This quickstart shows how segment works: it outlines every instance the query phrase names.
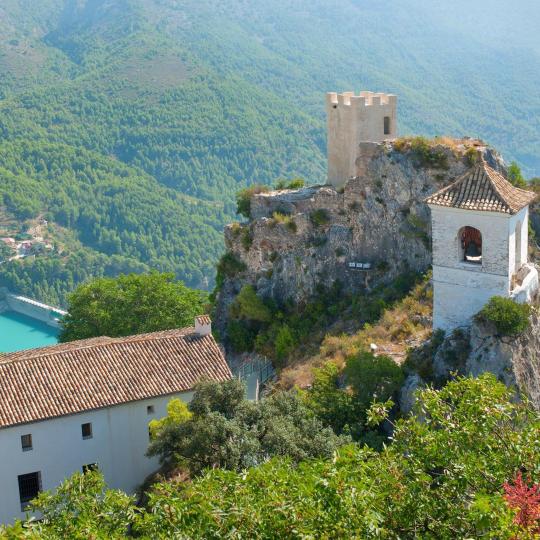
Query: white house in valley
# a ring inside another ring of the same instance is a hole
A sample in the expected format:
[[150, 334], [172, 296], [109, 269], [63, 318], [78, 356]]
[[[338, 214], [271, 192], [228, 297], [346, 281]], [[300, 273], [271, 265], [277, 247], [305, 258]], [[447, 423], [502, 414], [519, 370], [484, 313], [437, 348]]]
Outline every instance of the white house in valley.
[[149, 442], [149, 420], [166, 416], [166, 405], [173, 396], [188, 402], [191, 398], [194, 385], [202, 378], [225, 382], [233, 376], [219, 347], [212, 336], [210, 318], [203, 316], [196, 319], [195, 327], [120, 338], [95, 338], [0, 356], [0, 486], [0, 523], [9, 523], [25, 516], [24, 507], [41, 490], [53, 489], [74, 472], [96, 467], [102, 471], [109, 486], [133, 493], [146, 477], [158, 468], [157, 459], [144, 456]]
[[528, 302], [538, 288], [538, 273], [534, 266], [527, 263], [528, 237], [528, 206], [535, 198], [535, 194], [515, 187], [481, 158], [477, 165], [453, 183], [428, 197], [426, 201], [431, 210], [432, 223], [434, 304], [433, 325], [435, 329], [451, 330], [470, 323], [473, 316], [494, 296], [510, 297], [519, 302]]

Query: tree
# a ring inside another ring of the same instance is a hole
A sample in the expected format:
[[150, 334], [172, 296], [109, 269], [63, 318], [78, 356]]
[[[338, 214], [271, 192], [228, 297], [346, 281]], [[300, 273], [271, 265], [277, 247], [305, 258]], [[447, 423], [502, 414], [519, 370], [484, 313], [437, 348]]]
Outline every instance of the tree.
[[64, 342], [100, 336], [116, 337], [189, 326], [193, 324], [194, 317], [205, 312], [206, 294], [200, 291], [189, 289], [180, 282], [175, 281], [173, 274], [123, 274], [116, 278], [100, 278], [80, 286], [68, 297], [69, 304], [68, 314], [63, 321], [60, 341]]
[[[335, 364], [329, 362], [314, 372], [314, 381], [311, 389], [303, 394], [306, 403], [317, 416], [323, 421], [324, 425], [331, 426], [336, 433], [349, 433], [357, 440], [366, 435], [366, 413], [373, 401], [385, 402], [396, 397], [397, 392], [402, 384], [404, 375], [402, 369], [390, 358], [384, 355], [376, 356], [369, 352], [364, 351], [348, 358], [344, 369], [340, 370]], [[374, 433], [370, 435], [370, 442], [375, 442]]]
[[26, 538], [58, 540], [70, 538], [75, 540], [100, 539], [118, 539], [127, 537], [127, 531], [135, 516], [136, 510], [133, 498], [120, 491], [107, 489], [102, 474], [97, 471], [91, 471], [84, 474], [76, 473], [60, 485], [54, 492], [48, 491], [40, 493], [31, 505], [30, 510], [41, 516], [41, 520], [31, 522], [30, 526], [23, 527], [20, 522], [0, 532], [1, 538], [18, 539]]
[[192, 417], [178, 422], [170, 418], [163, 422], [163, 427], [151, 443], [148, 452], [150, 456], [158, 455], [163, 464], [187, 466], [195, 475], [205, 469], [218, 467], [238, 471], [264, 462], [273, 456], [288, 456], [296, 462], [312, 457], [331, 456], [335, 449], [347, 440], [335, 436], [331, 429], [323, 427], [321, 423], [302, 402], [295, 392], [278, 392], [258, 402], [247, 401], [244, 397], [244, 387], [241, 381], [233, 380], [225, 383], [204, 382], [198, 385], [189, 407]]
[[[78, 474], [66, 483], [71, 488], [62, 490], [57, 500], [50, 493], [39, 496], [55, 504], [40, 505], [44, 521], [19, 523], [0, 532], [8, 539], [31, 538], [93, 538], [98, 539], [126, 537], [126, 521], [131, 518], [130, 534], [143, 539], [189, 538], [194, 539], [221, 538], [294, 539], [309, 538], [402, 539], [451, 540], [456, 538], [533, 539], [538, 525], [540, 459], [537, 448], [540, 437], [540, 415], [523, 396], [520, 400], [490, 373], [480, 377], [456, 379], [440, 390], [427, 388], [419, 392], [415, 413], [394, 423], [393, 442], [378, 452], [356, 444], [342, 446], [329, 456], [300, 461], [285, 454], [295, 446], [281, 446], [281, 441], [290, 441], [288, 416], [297, 417], [298, 405], [289, 395], [265, 408], [248, 410], [254, 419], [275, 415], [282, 420], [275, 425], [252, 421], [253, 431], [262, 426], [270, 428], [270, 443], [275, 443], [280, 453], [261, 464], [238, 472], [214, 467], [188, 483], [164, 482], [152, 486], [147, 507], [134, 512], [129, 500], [117, 492], [102, 491], [103, 483], [88, 482]], [[221, 398], [220, 419], [236, 418], [243, 405], [240, 388], [235, 384], [219, 389], [207, 383], [200, 394], [197, 410], [211, 416]], [[387, 414], [388, 408], [377, 402], [368, 416], [378, 422]], [[232, 453], [238, 442], [226, 437], [223, 446], [217, 445], [212, 450]], [[249, 447], [248, 441], [253, 440], [245, 430], [241, 439]], [[301, 414], [301, 424], [310, 418]]]
[[152, 439], [155, 439], [169, 427], [173, 425], [180, 424], [189, 420], [192, 416], [192, 414], [189, 410], [187, 404], [178, 398], [172, 398], [167, 405], [167, 416], [161, 419], [154, 419], [150, 421], [149, 428]]
[[508, 168], [508, 180], [515, 186], [523, 189], [527, 188], [527, 183], [524, 177], [518, 164], [514, 160]]
[[520, 468], [529, 471], [533, 482], [540, 476], [540, 459], [535, 449], [540, 436], [540, 417], [527, 402], [517, 402], [510, 391], [493, 376], [488, 374], [476, 379], [457, 379], [440, 390], [426, 389], [420, 392], [416, 414], [395, 424], [394, 443], [377, 452], [354, 445], [341, 448], [333, 459], [320, 459], [295, 465], [288, 458], [275, 458], [260, 466], [238, 474], [217, 469], [209, 472], [185, 489], [167, 483], [157, 486], [150, 496], [151, 515], [137, 531], [150, 537], [165, 538], [180, 534], [190, 538], [363, 538], [422, 538], [426, 539], [485, 538], [500, 539], [527, 538], [530, 518], [522, 527], [515, 512], [523, 510], [522, 498], [509, 498], [508, 481], [512, 482]]

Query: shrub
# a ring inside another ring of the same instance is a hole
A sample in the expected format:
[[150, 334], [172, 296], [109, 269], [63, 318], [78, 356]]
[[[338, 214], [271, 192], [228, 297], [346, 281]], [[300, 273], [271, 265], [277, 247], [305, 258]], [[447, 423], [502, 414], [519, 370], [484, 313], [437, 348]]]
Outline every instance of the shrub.
[[233, 277], [246, 269], [245, 263], [237, 258], [232, 252], [226, 252], [221, 258], [217, 265], [216, 284], [216, 288], [219, 289], [222, 285], [226, 277]]
[[253, 286], [249, 285], [244, 285], [236, 298], [234, 308], [235, 306], [239, 318], [242, 318], [254, 321], [263, 322], [270, 322], [272, 318], [272, 314], [269, 308], [264, 303], [261, 298], [257, 296], [256, 292]]
[[394, 149], [400, 153], [404, 153], [409, 150], [413, 153], [417, 166], [445, 169], [448, 169], [448, 160], [447, 156], [442, 150], [433, 148], [436, 141], [431, 141], [424, 137], [419, 136], [419, 137], [397, 139], [394, 144]]
[[267, 192], [271, 189], [267, 186], [262, 185], [258, 184], [255, 184], [244, 189], [238, 192], [236, 196], [237, 208], [237, 213], [249, 219], [251, 214], [251, 199], [254, 195], [260, 193]]
[[295, 340], [288, 326], [281, 326], [277, 333], [275, 341], [275, 354], [277, 359], [281, 361], [285, 359], [292, 351], [295, 345]]
[[249, 250], [253, 242], [253, 238], [250, 230], [246, 226], [242, 231], [241, 243], [245, 251]]
[[272, 224], [274, 226], [278, 224], [284, 224], [287, 229], [293, 233], [297, 231], [297, 226], [293, 218], [290, 216], [281, 212], [277, 211], [273, 213], [272, 218], [273, 219]]
[[527, 304], [519, 304], [508, 298], [497, 296], [493, 296], [477, 315], [478, 320], [488, 321], [494, 324], [499, 334], [505, 336], [509, 336], [521, 334], [527, 329], [529, 324], [530, 306]]
[[279, 180], [274, 187], [278, 190], [283, 190], [288, 189], [290, 190], [303, 188], [305, 185], [304, 179], [300, 178], [294, 178], [288, 182], [285, 180]]
[[401, 367], [394, 362], [390, 357], [383, 355], [377, 356], [367, 351], [363, 351], [358, 354], [348, 359], [346, 364], [345, 371], [347, 382], [352, 386], [355, 399], [365, 411], [369, 406], [373, 400], [384, 402], [394, 396], [402, 385], [404, 377]]
[[242, 352], [251, 351], [253, 348], [255, 340], [255, 331], [248, 326], [245, 321], [241, 321], [233, 319], [228, 322], [227, 331], [229, 341], [233, 349], [237, 352]]
[[317, 227], [322, 226], [326, 224], [330, 221], [330, 216], [327, 210], [323, 209], [318, 209], [311, 212], [310, 217], [313, 224]]
[[466, 150], [465, 155], [465, 157], [470, 167], [474, 166], [478, 161], [479, 157], [477, 149], [474, 147], [470, 147]]

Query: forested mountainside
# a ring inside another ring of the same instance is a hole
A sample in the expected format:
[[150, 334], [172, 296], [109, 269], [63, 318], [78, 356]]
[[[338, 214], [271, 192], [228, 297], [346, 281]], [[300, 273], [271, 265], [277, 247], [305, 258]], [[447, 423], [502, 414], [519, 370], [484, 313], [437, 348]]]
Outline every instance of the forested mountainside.
[[523, 9], [509, 14], [503, 2], [478, 1], [472, 8], [463, 0], [452, 3], [452, 13], [420, 0], [404, 5], [396, 0], [384, 4], [349, 0], [333, 6], [321, 0], [289, 2], [184, 0], [5, 0], [0, 7], [0, 197], [0, 236], [24, 232], [37, 218], [45, 218], [56, 249], [46, 254], [0, 265], [0, 284], [53, 303], [64, 303], [65, 293], [86, 277], [153, 268], [173, 272], [190, 286], [211, 287], [222, 244], [222, 226], [234, 217], [236, 191], [252, 182], [272, 183], [278, 177], [302, 176], [311, 184], [325, 181], [325, 133], [323, 95], [327, 90], [378, 89], [399, 94], [401, 133], [472, 135], [485, 138], [510, 159], [516, 159], [529, 177], [540, 172], [540, 125], [534, 116], [540, 107], [540, 54], [530, 22], [540, 9], [535, 2], [522, 0]]

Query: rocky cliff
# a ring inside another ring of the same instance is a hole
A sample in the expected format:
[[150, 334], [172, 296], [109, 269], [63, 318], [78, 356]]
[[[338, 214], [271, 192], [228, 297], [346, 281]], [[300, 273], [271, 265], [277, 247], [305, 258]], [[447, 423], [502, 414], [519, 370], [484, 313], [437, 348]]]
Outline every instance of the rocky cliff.
[[515, 336], [503, 336], [498, 333], [494, 324], [484, 320], [474, 320], [470, 326], [463, 327], [444, 337], [437, 333], [420, 347], [409, 352], [409, 358], [405, 365], [408, 375], [402, 388], [400, 398], [400, 407], [403, 412], [410, 412], [414, 402], [414, 392], [420, 387], [429, 384], [441, 385], [456, 375], [477, 376], [485, 372], [492, 373], [509, 387], [527, 395], [536, 409], [540, 410], [540, 300], [538, 293], [531, 300], [532, 307], [528, 327], [522, 334]]
[[346, 291], [355, 292], [391, 281], [406, 270], [425, 271], [431, 262], [429, 209], [423, 201], [430, 194], [453, 181], [470, 167], [481, 152], [492, 167], [500, 170], [505, 167], [499, 156], [480, 141], [470, 139], [458, 140], [449, 139], [430, 141], [418, 138], [384, 143], [362, 143], [359, 149], [355, 175], [338, 191], [328, 186], [316, 186], [293, 190], [273, 191], [254, 195], [251, 200], [251, 218], [245, 223], [229, 225], [224, 232], [227, 250], [239, 263], [236, 271], [224, 276], [217, 303], [217, 317], [222, 333], [225, 328], [230, 304], [244, 284], [254, 285], [259, 296], [271, 298], [279, 303], [288, 300], [298, 303], [306, 301], [321, 286], [329, 286], [338, 280]]

